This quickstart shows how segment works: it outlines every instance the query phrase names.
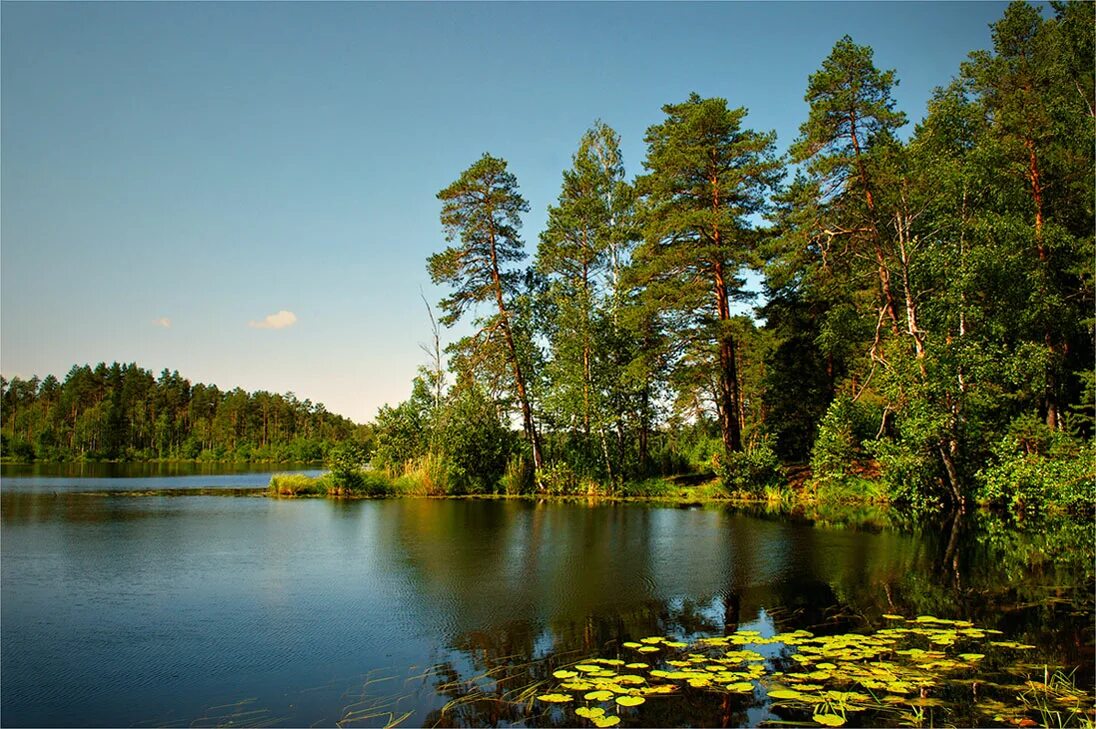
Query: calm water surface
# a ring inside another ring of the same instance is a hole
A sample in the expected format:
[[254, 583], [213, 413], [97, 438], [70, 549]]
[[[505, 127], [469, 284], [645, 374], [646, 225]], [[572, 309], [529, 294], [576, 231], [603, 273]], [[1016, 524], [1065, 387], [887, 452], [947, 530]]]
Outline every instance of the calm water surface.
[[[291, 500], [213, 496], [109, 496], [83, 491], [134, 490], [133, 478], [86, 485], [69, 476], [6, 476], [0, 486], [0, 673], [0, 720], [5, 726], [252, 725], [384, 725], [403, 716], [405, 725], [555, 723], [559, 714], [514, 713], [513, 707], [483, 701], [440, 710], [475, 682], [549, 678], [554, 664], [614, 651], [621, 642], [651, 635], [694, 637], [750, 628], [769, 634], [777, 630], [847, 630], [880, 627], [883, 613], [932, 614], [976, 621], [1038, 646], [1032, 661], [1081, 667], [1081, 682], [1090, 682], [1093, 656], [1091, 528], [1024, 535], [979, 521], [937, 524], [919, 531], [840, 528], [711, 508], [411, 499], [371, 501]], [[651, 703], [626, 715], [626, 725], [754, 723], [778, 717], [761, 701], [730, 715], [717, 704]], [[226, 477], [265, 485], [268, 475], [151, 477], [140, 489], [203, 487]]]

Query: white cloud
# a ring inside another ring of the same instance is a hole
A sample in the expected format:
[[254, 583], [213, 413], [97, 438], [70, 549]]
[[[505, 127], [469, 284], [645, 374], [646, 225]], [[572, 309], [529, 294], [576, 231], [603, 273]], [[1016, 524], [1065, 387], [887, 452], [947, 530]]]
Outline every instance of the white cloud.
[[297, 322], [297, 316], [292, 312], [286, 310], [282, 310], [276, 313], [266, 316], [262, 321], [250, 321], [248, 324], [249, 327], [260, 329], [281, 329], [291, 326]]
[[171, 328], [172, 322], [170, 318], [166, 317], [160, 317], [152, 320], [152, 324], [155, 326], [167, 329]]

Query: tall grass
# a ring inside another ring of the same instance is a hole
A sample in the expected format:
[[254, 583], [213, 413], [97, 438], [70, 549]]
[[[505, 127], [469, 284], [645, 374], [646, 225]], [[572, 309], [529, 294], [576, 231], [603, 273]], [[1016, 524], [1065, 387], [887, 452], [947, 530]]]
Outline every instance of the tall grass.
[[442, 496], [450, 493], [450, 479], [448, 462], [440, 455], [428, 453], [420, 457], [408, 460], [402, 464], [397, 473], [388, 472], [393, 490], [398, 494], [422, 496]]
[[268, 494], [276, 496], [325, 496], [348, 497], [378, 497], [390, 495], [394, 490], [392, 481], [382, 472], [365, 471], [352, 474], [341, 474], [339, 478], [330, 473], [326, 473], [316, 477], [311, 477], [299, 474], [273, 474], [268, 487]]

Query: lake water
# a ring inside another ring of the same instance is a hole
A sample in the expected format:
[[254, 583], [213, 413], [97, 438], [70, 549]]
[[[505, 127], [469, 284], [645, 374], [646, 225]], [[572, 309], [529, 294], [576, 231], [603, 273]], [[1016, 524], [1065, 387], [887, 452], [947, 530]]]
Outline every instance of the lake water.
[[[0, 488], [0, 721], [4, 726], [287, 725], [401, 725], [575, 724], [573, 715], [537, 702], [513, 700], [522, 683], [553, 681], [551, 669], [591, 656], [616, 656], [622, 643], [650, 636], [693, 638], [753, 629], [764, 635], [800, 629], [819, 633], [880, 628], [891, 613], [967, 619], [1030, 645], [1026, 663], [1081, 667], [1073, 678], [1091, 694], [1093, 653], [1092, 530], [1088, 525], [1020, 533], [981, 517], [959, 523], [947, 521], [911, 531], [740, 513], [732, 509], [428, 499], [361, 501], [196, 495], [115, 496], [105, 492], [263, 487], [269, 474], [154, 476], [120, 479], [6, 473]], [[788, 717], [760, 695], [733, 705], [708, 693], [685, 693], [620, 712], [625, 725], [741, 725]], [[964, 725], [989, 721], [976, 707], [937, 708], [937, 719]]]

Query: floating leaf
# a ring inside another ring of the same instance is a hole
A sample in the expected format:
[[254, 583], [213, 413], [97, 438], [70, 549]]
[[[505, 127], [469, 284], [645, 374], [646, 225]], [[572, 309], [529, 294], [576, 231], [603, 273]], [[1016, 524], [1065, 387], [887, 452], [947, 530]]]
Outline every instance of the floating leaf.
[[541, 701], [551, 703], [560, 703], [569, 702], [573, 700], [572, 696], [565, 694], [552, 693], [537, 696], [536, 698]]
[[635, 706], [645, 703], [646, 700], [640, 696], [625, 695], [616, 697], [616, 703], [620, 705], [628, 707]]
[[787, 689], [778, 689], [767, 692], [770, 698], [781, 699], [797, 699], [802, 697], [803, 695], [798, 691]]
[[633, 669], [645, 669], [650, 667], [649, 664], [641, 662], [632, 662], [634, 663], [629, 663], [625, 665], [626, 668]]
[[663, 644], [669, 647], [677, 649], [685, 648], [689, 645], [687, 643], [675, 641], [667, 641]]
[[619, 716], [612, 715], [608, 716], [591, 718], [591, 720], [597, 727], [601, 728], [614, 726], [620, 723], [620, 719]]
[[553, 672], [553, 676], [557, 678], [564, 679], [576, 677], [578, 675], [576, 672], [565, 670], [557, 670]]
[[665, 640], [663, 637], [657, 636], [652, 636], [640, 639], [642, 643], [650, 644], [654, 644], [662, 642]]
[[729, 691], [735, 693], [751, 693], [754, 689], [754, 684], [751, 682], [738, 682], [729, 684], [725, 688]]
[[903, 616], [894, 614], [883, 614], [882, 617], [888, 620], [903, 620], [904, 618]]
[[607, 701], [613, 697], [613, 692], [606, 690], [598, 690], [596, 691], [590, 692], [584, 695], [584, 699], [590, 701]]
[[641, 643], [634, 642], [628, 641], [630, 642], [624, 642], [622, 645], [627, 648], [638, 648], [643, 647]]
[[599, 672], [603, 670], [601, 666], [598, 665], [584, 664], [574, 666], [576, 670], [584, 672]]
[[825, 726], [837, 727], [845, 724], [846, 720], [841, 716], [834, 714], [816, 714], [812, 717], [814, 721]]
[[646, 653], [656, 652], [659, 650], [657, 646], [650, 645], [639, 648], [638, 651]]
[[576, 715], [581, 716], [585, 718], [592, 719], [600, 717], [604, 715], [605, 711], [603, 708], [597, 707], [592, 708], [588, 707], [581, 707], [575, 710]]
[[984, 654], [972, 653], [963, 653], [958, 656], [964, 660], [971, 661], [977, 661], [982, 659], [985, 657]]

